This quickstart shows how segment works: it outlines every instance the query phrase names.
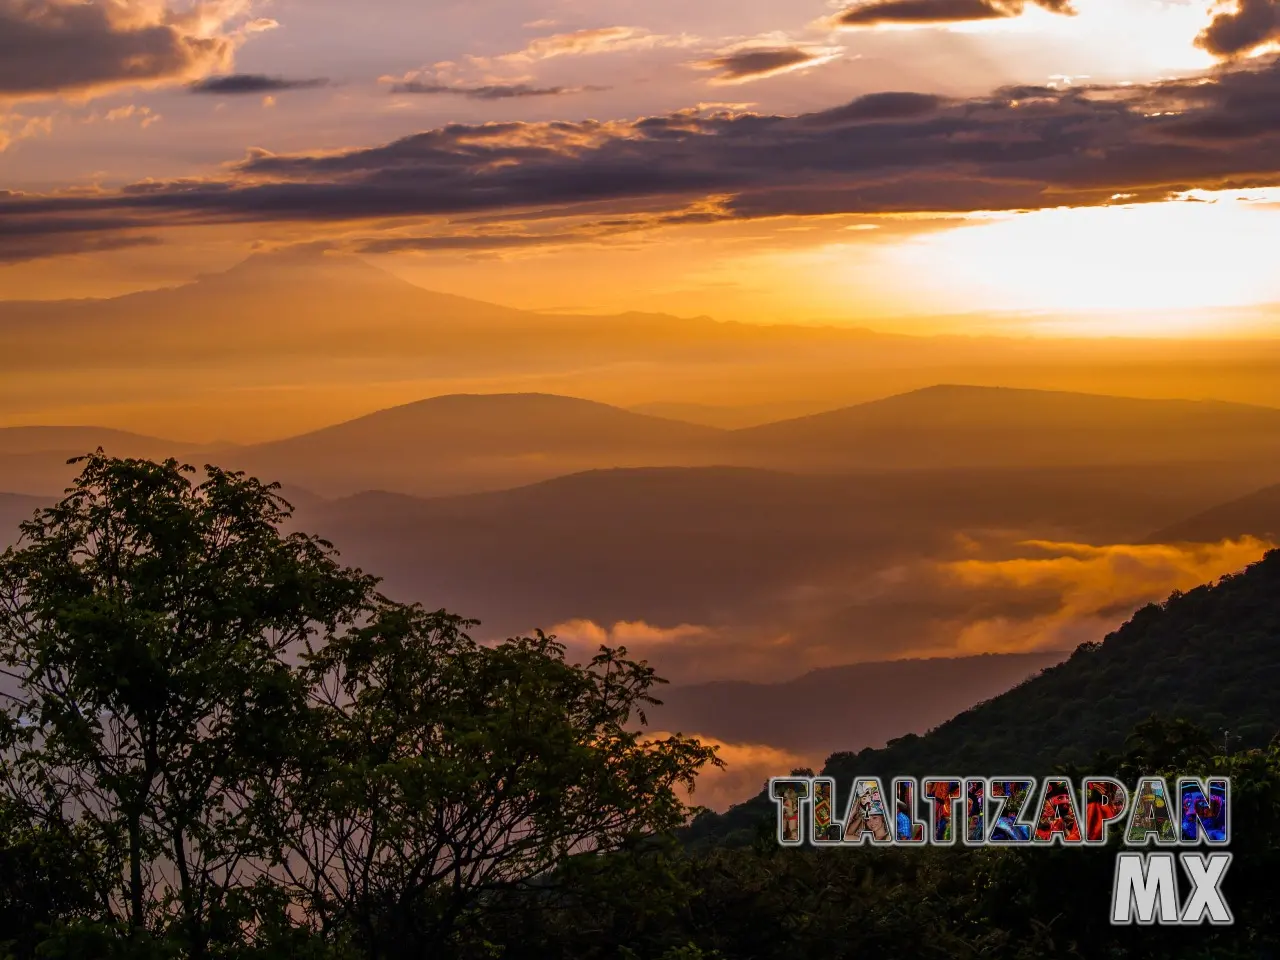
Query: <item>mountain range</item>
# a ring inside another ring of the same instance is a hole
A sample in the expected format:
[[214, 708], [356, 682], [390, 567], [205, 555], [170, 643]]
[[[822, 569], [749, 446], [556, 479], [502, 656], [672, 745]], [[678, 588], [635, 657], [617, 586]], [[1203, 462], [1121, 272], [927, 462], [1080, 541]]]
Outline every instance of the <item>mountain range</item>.
[[591, 469], [657, 466], [741, 466], [802, 473], [860, 473], [909, 470], [1140, 467], [1160, 468], [1163, 483], [1184, 487], [1206, 482], [1215, 489], [1203, 505], [1241, 495], [1280, 476], [1280, 410], [1240, 404], [1153, 400], [973, 386], [938, 386], [827, 412], [732, 430], [644, 414], [584, 399], [536, 394], [453, 395], [402, 405], [286, 439], [253, 445], [198, 447], [106, 430], [51, 428], [0, 428], [0, 489], [37, 495], [58, 492], [72, 473], [64, 464], [74, 436], [81, 452], [91, 443], [121, 454], [179, 453], [270, 477], [332, 497], [374, 490], [431, 496], [508, 488]]
[[261, 252], [221, 273], [210, 273], [182, 285], [103, 300], [0, 302], [0, 424], [98, 422], [143, 433], [206, 443], [215, 436], [244, 444], [291, 436], [425, 397], [462, 393], [531, 392], [586, 397], [626, 408], [728, 428], [842, 407], [946, 382], [1158, 398], [1211, 397], [1280, 407], [1280, 343], [1099, 338], [1079, 340], [890, 335], [833, 323], [756, 325], [706, 318], [643, 313], [591, 316], [521, 309], [422, 288], [355, 257], [296, 251]]

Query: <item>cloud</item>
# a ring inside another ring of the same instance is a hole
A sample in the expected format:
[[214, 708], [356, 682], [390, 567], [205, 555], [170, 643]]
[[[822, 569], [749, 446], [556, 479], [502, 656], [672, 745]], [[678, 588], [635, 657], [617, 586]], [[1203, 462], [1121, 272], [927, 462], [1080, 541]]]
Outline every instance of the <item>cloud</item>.
[[31, 221], [9, 222], [0, 220], [0, 264], [12, 264], [59, 256], [102, 252], [144, 246], [154, 246], [162, 242], [158, 237], [138, 232], [139, 223], [126, 219], [119, 219], [105, 231], [103, 221], [60, 218], [50, 221]]
[[1270, 544], [1250, 537], [1210, 544], [1091, 544], [1019, 539], [1016, 535], [982, 534], [976, 540], [861, 571], [831, 567], [813, 571], [804, 579], [710, 623], [663, 626], [641, 622], [606, 625], [584, 619], [559, 624], [551, 629], [578, 659], [588, 658], [602, 645], [625, 645], [633, 657], [654, 663], [659, 675], [681, 684], [715, 681], [730, 676], [770, 682], [790, 679], [814, 668], [885, 659], [1068, 650], [1086, 641], [1100, 641], [1140, 607], [1246, 567], [1264, 554]]
[[99, 118], [109, 123], [113, 123], [132, 119], [137, 121], [140, 127], [144, 129], [160, 121], [164, 118], [148, 106], [127, 105], [109, 110], [100, 116], [96, 113], [91, 114], [83, 121], [87, 123], [96, 122]]
[[706, 637], [713, 631], [702, 625], [683, 624], [666, 628], [639, 621], [621, 621], [608, 628], [588, 619], [577, 619], [558, 624], [548, 631], [566, 646], [570, 655], [588, 659], [596, 653], [601, 646], [625, 646], [633, 656], [644, 658], [656, 650]]
[[1013, 597], [1038, 595], [1057, 598], [1051, 610], [1028, 610], [1021, 615], [997, 609], [973, 617], [961, 626], [948, 648], [962, 652], [1013, 652], [1036, 649], [1066, 649], [1085, 641], [1098, 641], [1142, 605], [1163, 600], [1174, 590], [1187, 590], [1239, 570], [1258, 559], [1270, 545], [1251, 537], [1211, 544], [1186, 544], [1096, 545], [1031, 541], [1020, 544], [1026, 555], [1001, 559], [968, 559], [942, 564], [943, 581], [962, 591], [995, 591]]
[[1196, 41], [1198, 45], [1216, 56], [1230, 58], [1249, 53], [1270, 43], [1280, 41], [1280, 0], [1236, 0], [1235, 9], [1218, 13]]
[[402, 252], [418, 252], [422, 253], [452, 251], [483, 253], [538, 247], [551, 247], [586, 242], [598, 235], [569, 233], [519, 234], [476, 234], [429, 236], [395, 236], [359, 241], [355, 245], [354, 249], [360, 253], [375, 255]]
[[[546, 60], [566, 56], [578, 56], [660, 48], [689, 46], [697, 42], [694, 38], [683, 35], [676, 36], [657, 34], [643, 28], [626, 26], [587, 29], [541, 37], [532, 40], [524, 49], [495, 58], [498, 62], [525, 63]], [[488, 62], [481, 58], [471, 58], [477, 63]]]
[[1010, 18], [1022, 15], [1030, 3], [1052, 12], [1071, 16], [1074, 12], [1069, 0], [870, 0], [848, 9], [838, 15], [835, 22], [838, 26], [855, 28], [891, 24], [918, 25], [931, 25]]
[[395, 83], [390, 90], [395, 94], [453, 95], [482, 100], [498, 100], [569, 95], [590, 92], [602, 92], [611, 88], [603, 86], [566, 87], [562, 86], [538, 87], [523, 83], [511, 84], [489, 84], [473, 86], [454, 85], [416, 80], [409, 80]]
[[205, 78], [189, 85], [188, 89], [193, 93], [202, 94], [245, 95], [320, 88], [328, 85], [330, 81], [326, 78], [292, 79], [256, 74], [231, 74]]
[[814, 50], [794, 45], [766, 47], [749, 47], [731, 51], [697, 63], [700, 68], [718, 71], [714, 82], [725, 83], [741, 83], [812, 68], [833, 61], [843, 55], [843, 49], [830, 49]]
[[[706, 767], [697, 778], [694, 792], [681, 792], [687, 802], [722, 811], [759, 793], [770, 777], [788, 775], [792, 770], [802, 768], [821, 769], [825, 757], [804, 755], [764, 744], [730, 743], [695, 732], [687, 732], [686, 736], [694, 736], [706, 745], [716, 747], [718, 757], [726, 763], [723, 768]], [[646, 739], [660, 740], [673, 735], [667, 732], [646, 732]]]
[[54, 120], [53, 116], [31, 116], [17, 113], [7, 114], [0, 112], [0, 153], [4, 152], [9, 146], [18, 141], [51, 133]]
[[148, 86], [187, 81], [230, 66], [235, 49], [244, 36], [233, 28], [248, 13], [248, 0], [204, 0], [178, 12], [151, 0], [0, 0], [0, 99], [27, 99], [54, 96], [90, 96], [129, 86]]
[[143, 182], [110, 192], [0, 196], [0, 218], [47, 220], [59, 216], [145, 217], [153, 226], [267, 222], [348, 223], [420, 217], [508, 214], [536, 220], [542, 211], [605, 203], [620, 213], [666, 207], [675, 223], [693, 204], [703, 205], [692, 221], [840, 214], [956, 213], [1103, 204], [1124, 193], [1128, 203], [1169, 199], [1193, 189], [1247, 189], [1280, 185], [1280, 61], [1257, 58], [1198, 77], [1133, 86], [1008, 87], [981, 98], [953, 99], [913, 93], [876, 93], [832, 109], [794, 116], [731, 109], [689, 110], [625, 121], [453, 124], [372, 147], [327, 152], [279, 154], [258, 150], [210, 178]]

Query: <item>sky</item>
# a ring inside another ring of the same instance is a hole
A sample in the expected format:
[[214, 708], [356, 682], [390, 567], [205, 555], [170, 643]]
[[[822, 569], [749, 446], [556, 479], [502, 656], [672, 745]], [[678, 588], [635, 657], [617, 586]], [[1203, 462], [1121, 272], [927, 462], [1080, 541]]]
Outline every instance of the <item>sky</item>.
[[230, 266], [256, 249], [302, 244], [353, 252], [418, 285], [524, 308], [570, 312], [649, 310], [766, 322], [864, 322], [906, 332], [957, 332], [976, 311], [1008, 316], [1015, 331], [1054, 334], [1239, 334], [1271, 329], [1280, 301], [1280, 97], [1280, 0], [862, 0], [429, 0], [0, 0], [0, 300], [99, 297], [176, 284]]

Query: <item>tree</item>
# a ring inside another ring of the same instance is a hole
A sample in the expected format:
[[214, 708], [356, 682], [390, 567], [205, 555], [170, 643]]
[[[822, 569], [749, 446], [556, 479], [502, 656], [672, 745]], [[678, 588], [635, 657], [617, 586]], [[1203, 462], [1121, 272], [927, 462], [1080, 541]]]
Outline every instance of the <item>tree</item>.
[[526, 889], [545, 896], [562, 865], [576, 855], [607, 851], [643, 834], [668, 831], [690, 817], [677, 788], [691, 788], [698, 769], [718, 761], [712, 749], [681, 735], [647, 742], [634, 728], [658, 680], [649, 666], [626, 659], [626, 651], [604, 649], [585, 667], [567, 663], [563, 646], [541, 633], [490, 647], [477, 644], [463, 632], [473, 624], [445, 613], [387, 604], [370, 624], [349, 632], [307, 659], [329, 759], [311, 780], [297, 781], [289, 798], [290, 876], [311, 916], [327, 931], [346, 930], [370, 957], [422, 956], [458, 943], [480, 908], [497, 909], [499, 895]]
[[44, 822], [31, 817], [10, 797], [0, 794], [0, 957], [10, 954], [23, 957], [33, 955], [36, 946], [55, 925], [95, 915], [99, 906], [85, 878], [92, 874], [95, 863], [93, 848], [65, 824]]
[[56, 832], [74, 832], [100, 853], [91, 883], [105, 923], [123, 922], [134, 937], [175, 933], [191, 957], [203, 957], [220, 930], [252, 921], [257, 876], [280, 856], [279, 841], [264, 831], [257, 810], [270, 800], [269, 789], [298, 755], [308, 716], [307, 684], [290, 662], [308, 643], [334, 635], [368, 612], [376, 580], [338, 564], [330, 545], [314, 537], [279, 532], [291, 509], [272, 485], [207, 466], [203, 482], [193, 483], [189, 465], [108, 458], [100, 451], [88, 457], [68, 496], [23, 525], [21, 542], [0, 556], [0, 663], [9, 679], [0, 719], [0, 773], [14, 802]]

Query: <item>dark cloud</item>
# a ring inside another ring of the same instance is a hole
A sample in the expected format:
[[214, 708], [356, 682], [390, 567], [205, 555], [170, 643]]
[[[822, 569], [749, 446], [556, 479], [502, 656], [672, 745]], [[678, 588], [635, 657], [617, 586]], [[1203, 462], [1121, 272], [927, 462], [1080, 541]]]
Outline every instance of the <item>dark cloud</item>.
[[390, 91], [396, 94], [454, 95], [481, 100], [498, 100], [567, 95], [589, 92], [601, 92], [611, 88], [602, 86], [566, 87], [561, 86], [537, 87], [526, 84], [497, 84], [474, 86], [459, 86], [417, 81], [406, 81], [395, 84]]
[[616, 215], [666, 212], [676, 223], [769, 216], [1033, 209], [1110, 202], [1115, 194], [1129, 195], [1131, 202], [1163, 199], [1192, 188], [1229, 189], [1280, 185], [1280, 61], [1260, 58], [1209, 75], [1141, 86], [1011, 87], [977, 99], [949, 99], [902, 93], [872, 95], [833, 109], [799, 116], [686, 111], [634, 121], [454, 124], [377, 146], [340, 152], [276, 155], [259, 149], [215, 179], [144, 182], [113, 192], [0, 197], [0, 221], [12, 223], [60, 218], [131, 217], [149, 225], [251, 222], [352, 222], [404, 217], [512, 215], [550, 220], [604, 204]]
[[1229, 58], [1248, 53], [1268, 43], [1280, 40], [1280, 0], [1237, 0], [1236, 10], [1218, 13], [1197, 40], [1198, 45], [1217, 56]]
[[228, 64], [236, 42], [228, 36], [209, 35], [200, 29], [196, 11], [185, 17], [157, 12], [148, 17], [139, 3], [98, 0], [71, 3], [60, 0], [0, 0], [0, 97], [18, 98], [70, 93], [90, 93], [125, 85], [185, 80]]
[[293, 79], [256, 74], [231, 74], [206, 78], [190, 85], [188, 89], [193, 93], [234, 95], [257, 94], [307, 89], [314, 89], [327, 86], [330, 82], [327, 78]]
[[356, 249], [359, 253], [380, 254], [411, 251], [416, 252], [460, 251], [471, 252], [486, 252], [583, 242], [586, 237], [570, 233], [549, 234], [462, 235], [421, 237], [395, 237], [372, 240], [359, 244]]
[[888, 92], [866, 95], [841, 107], [810, 115], [811, 123], [822, 125], [835, 125], [848, 122], [910, 119], [932, 114], [946, 102], [940, 96], [903, 92]]
[[1022, 15], [1030, 2], [1054, 13], [1069, 15], [1074, 12], [1069, 0], [870, 0], [846, 10], [837, 17], [837, 23], [843, 26], [858, 27], [885, 24], [939, 24], [1008, 18]]
[[97, 218], [59, 217], [0, 220], [0, 264], [10, 264], [66, 255], [99, 252], [160, 244], [159, 238], [135, 232], [141, 223], [134, 218]]
[[740, 81], [765, 77], [830, 59], [830, 55], [811, 51], [794, 46], [763, 48], [750, 48], [732, 52], [703, 61], [700, 66], [716, 70], [720, 80]]

